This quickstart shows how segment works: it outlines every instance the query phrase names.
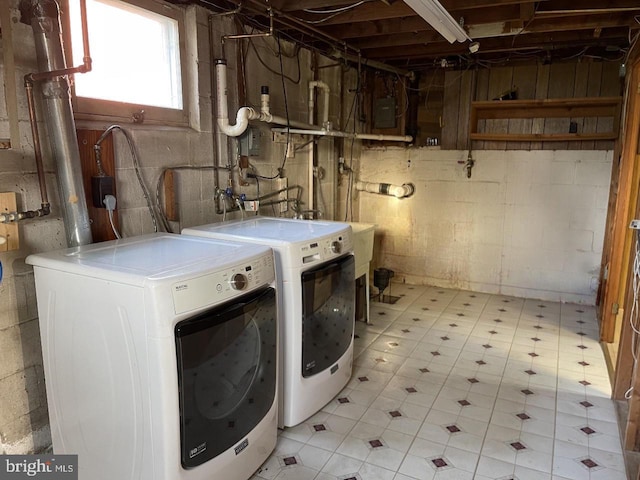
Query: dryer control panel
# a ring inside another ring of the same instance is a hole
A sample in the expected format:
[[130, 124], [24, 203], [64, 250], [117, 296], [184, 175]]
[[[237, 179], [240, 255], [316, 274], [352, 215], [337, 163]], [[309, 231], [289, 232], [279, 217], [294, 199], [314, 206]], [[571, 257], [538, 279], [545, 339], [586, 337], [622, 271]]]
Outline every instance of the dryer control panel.
[[326, 261], [343, 255], [352, 251], [353, 247], [350, 231], [345, 232], [331, 236], [327, 236], [311, 242], [299, 244], [299, 250], [298, 265], [293, 265], [293, 267], [304, 267], [313, 264]]
[[179, 314], [220, 303], [273, 282], [275, 277], [273, 258], [272, 253], [252, 260], [229, 267], [198, 277], [188, 279], [172, 285], [172, 291], [175, 313]]

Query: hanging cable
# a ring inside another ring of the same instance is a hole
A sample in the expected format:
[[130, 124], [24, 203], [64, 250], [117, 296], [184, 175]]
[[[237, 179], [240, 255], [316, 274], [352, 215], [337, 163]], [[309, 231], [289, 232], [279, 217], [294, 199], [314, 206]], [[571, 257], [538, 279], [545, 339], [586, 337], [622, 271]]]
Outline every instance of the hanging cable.
[[[290, 140], [290, 122], [286, 88], [284, 80], [284, 70], [283, 66], [282, 55], [279, 54], [280, 76], [283, 93], [285, 112], [285, 117], [287, 121], [286, 132], [286, 145], [284, 151], [282, 164], [275, 175], [271, 176], [266, 176], [256, 175], [256, 179], [273, 180], [280, 177], [283, 173], [287, 158], [287, 154], [289, 150]], [[280, 38], [276, 37], [278, 45], [278, 52], [281, 53], [281, 45]]]
[[176, 166], [163, 169], [156, 184], [155, 199], [156, 207], [162, 221], [163, 226], [165, 230], [170, 233], [173, 233], [170, 223], [161, 201], [161, 188], [164, 183], [167, 171], [185, 171], [210, 170], [214, 171], [221, 170], [229, 171], [230, 167], [214, 166], [210, 165], [204, 166], [197, 166], [183, 165], [181, 166]]
[[135, 173], [147, 204], [154, 228], [154, 232], [158, 232], [158, 218], [152, 202], [152, 198], [144, 181], [142, 176], [140, 164], [135, 146], [129, 132], [121, 127], [120, 125], [110, 125], [102, 134], [94, 146], [94, 150], [98, 156], [100, 149], [100, 145], [109, 134], [115, 130], [119, 130], [125, 137], [127, 141], [133, 161]]
[[[353, 221], [353, 180], [354, 182], [353, 173], [353, 160], [355, 137], [352, 137], [350, 147], [350, 157], [348, 169], [348, 183], [345, 207], [345, 223], [350, 217]], [[356, 126], [356, 116], [355, 112], [359, 111], [361, 80], [361, 72], [358, 71], [356, 83], [355, 93], [345, 125], [348, 125], [353, 115], [353, 133], [355, 134], [357, 129]]]
[[324, 14], [341, 13], [350, 10], [359, 6], [367, 2], [367, 0], [363, 0], [356, 3], [335, 9], [327, 10], [303, 9], [303, 11], [307, 13], [318, 14]]

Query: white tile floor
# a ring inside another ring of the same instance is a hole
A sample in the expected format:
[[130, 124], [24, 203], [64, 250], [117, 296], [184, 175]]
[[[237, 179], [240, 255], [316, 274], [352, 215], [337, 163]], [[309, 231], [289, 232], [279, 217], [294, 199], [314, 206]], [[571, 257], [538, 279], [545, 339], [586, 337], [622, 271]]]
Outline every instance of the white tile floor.
[[626, 480], [615, 412], [604, 359], [600, 346], [594, 308], [439, 288], [393, 284], [390, 293], [401, 298], [395, 305], [372, 303], [371, 324], [357, 323], [356, 330], [354, 375], [350, 383], [330, 404], [303, 424], [280, 432], [276, 450], [253, 479], [330, 480], [450, 480], [485, 479], [554, 480]]

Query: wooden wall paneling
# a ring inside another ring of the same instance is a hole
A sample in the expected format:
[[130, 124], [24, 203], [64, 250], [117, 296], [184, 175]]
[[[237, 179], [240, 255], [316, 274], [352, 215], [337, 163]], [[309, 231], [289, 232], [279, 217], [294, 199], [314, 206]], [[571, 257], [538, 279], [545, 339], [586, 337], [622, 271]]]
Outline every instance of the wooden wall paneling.
[[[488, 96], [488, 100], [492, 100], [504, 94], [513, 88], [513, 67], [502, 67], [500, 68], [494, 68], [490, 70]], [[507, 133], [509, 126], [509, 120], [504, 120], [495, 120], [487, 121], [487, 133]], [[506, 142], [497, 142], [485, 142], [485, 150], [502, 150], [506, 149]]]
[[[97, 175], [98, 171], [95, 159], [93, 147], [95, 143], [103, 132], [95, 130], [78, 130], [77, 133], [80, 153], [83, 181], [89, 216], [91, 224], [91, 229], [94, 242], [98, 242], [115, 239], [109, 220], [108, 213], [105, 208], [97, 208], [93, 207], [92, 193], [91, 188], [91, 177]], [[115, 161], [113, 143], [111, 134], [101, 143], [102, 151], [101, 160], [104, 172], [109, 176], [115, 177]], [[113, 214], [115, 227], [119, 229], [119, 224], [116, 204], [116, 209]], [[115, 191], [117, 199], [117, 185], [115, 185]]]
[[[600, 96], [600, 92], [602, 79], [602, 62], [589, 62], [589, 66], [587, 82], [587, 89], [586, 96], [593, 97]], [[586, 133], [596, 133], [598, 120], [597, 118], [585, 118], [583, 124], [583, 131]], [[592, 142], [583, 142], [583, 149], [588, 150], [595, 148], [595, 142], [591, 141]]]
[[427, 138], [438, 138], [440, 143], [442, 133], [440, 125], [442, 121], [444, 92], [444, 69], [438, 69], [430, 71], [421, 76], [419, 87], [418, 126], [418, 136], [416, 144], [420, 146], [426, 145]]
[[629, 255], [629, 251], [625, 249], [625, 242], [629, 234], [628, 225], [630, 205], [635, 205], [637, 199], [632, 196], [635, 188], [637, 196], [638, 166], [636, 162], [640, 125], [640, 94], [637, 89], [640, 84], [640, 63], [635, 63], [632, 68], [627, 94], [624, 131], [621, 137], [622, 147], [618, 179], [619, 183], [611, 236], [611, 251], [608, 269], [608, 277], [604, 290], [604, 296], [600, 329], [600, 341], [611, 343], [614, 338], [616, 319], [614, 305], [621, 305], [624, 298], [626, 279], [623, 275], [627, 268], [626, 261]]
[[[517, 89], [518, 99], [522, 100], [535, 98], [537, 75], [537, 65], [526, 65], [524, 66], [516, 66], [513, 70], [513, 86]], [[534, 119], [510, 119], [508, 126], [508, 133], [531, 133]], [[529, 150], [531, 142], [508, 142], [506, 148], [513, 150]]]
[[458, 71], [447, 71], [445, 74], [443, 116], [442, 138], [441, 149], [456, 149], [457, 145], [459, 121], [460, 95], [462, 72]]
[[458, 119], [457, 142], [457, 150], [467, 150], [470, 144], [469, 137], [469, 118], [471, 102], [473, 98], [472, 90], [473, 86], [473, 78], [474, 72], [467, 70], [465, 70], [462, 74], [460, 85], [460, 94]]
[[[538, 65], [537, 71], [536, 82], [535, 99], [544, 99], [548, 98], [548, 92], [550, 73], [550, 65]], [[544, 133], [545, 119], [539, 118], [533, 120], [531, 133], [538, 134]], [[543, 142], [530, 142], [530, 150], [539, 150], [543, 148]]]
[[[588, 79], [589, 63], [578, 63], [576, 65], [573, 89], [573, 97], [583, 98], [587, 97], [587, 87]], [[570, 122], [574, 122], [576, 124], [578, 133], [584, 133], [584, 123], [585, 117], [580, 117], [578, 118], [570, 118]], [[579, 150], [583, 148], [581, 141], [571, 141], [567, 143], [567, 148], [570, 150]]]
[[[573, 96], [573, 90], [575, 74], [575, 64], [570, 63], [568, 64], [552, 64], [550, 70], [548, 92], [548, 99], [559, 98], [569, 98]], [[547, 118], [545, 121], [544, 133], [548, 134], [561, 133], [569, 133], [569, 128], [570, 122], [569, 118]], [[549, 150], [563, 150], [567, 149], [567, 142], [545, 142], [542, 149]]]
[[[604, 62], [602, 68], [602, 74], [600, 96], [618, 96], [621, 94], [622, 84], [619, 75], [619, 64], [616, 62]], [[610, 131], [614, 126], [614, 120], [609, 118], [600, 118], [597, 123], [597, 132]], [[609, 141], [603, 141], [601, 142], [597, 142], [595, 146], [596, 149], [613, 149], [613, 143]]]
[[[481, 69], [477, 71], [477, 75], [475, 93], [475, 100], [483, 101], [488, 99], [489, 79], [489, 69]], [[485, 150], [485, 141], [473, 141], [472, 146], [474, 149]], [[479, 132], [486, 132], [486, 120], [482, 119], [477, 122], [477, 128]]]

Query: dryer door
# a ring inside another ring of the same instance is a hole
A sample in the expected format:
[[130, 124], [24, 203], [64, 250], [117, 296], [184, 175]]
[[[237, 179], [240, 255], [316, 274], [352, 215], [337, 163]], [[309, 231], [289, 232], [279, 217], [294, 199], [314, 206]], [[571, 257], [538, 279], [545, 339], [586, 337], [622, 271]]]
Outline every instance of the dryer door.
[[352, 341], [355, 315], [355, 270], [354, 257], [349, 255], [338, 260], [302, 274], [302, 326], [303, 330], [302, 357], [302, 375], [306, 378], [332, 367], [348, 349]]
[[250, 431], [264, 418], [272, 406], [276, 396], [277, 332], [276, 300], [274, 288], [267, 288], [256, 293], [250, 294], [181, 322], [175, 326], [180, 404], [181, 442], [181, 458], [183, 468], [192, 468], [199, 465], [242, 442]]

